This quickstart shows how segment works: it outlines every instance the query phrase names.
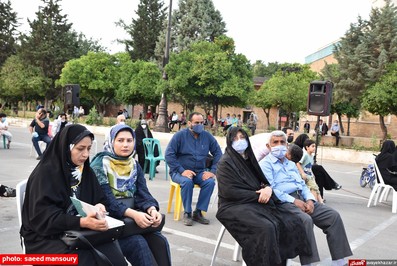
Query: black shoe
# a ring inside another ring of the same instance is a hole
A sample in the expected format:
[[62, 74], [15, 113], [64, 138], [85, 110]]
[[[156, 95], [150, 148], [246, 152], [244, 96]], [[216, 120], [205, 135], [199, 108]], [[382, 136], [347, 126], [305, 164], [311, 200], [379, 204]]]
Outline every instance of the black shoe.
[[16, 190], [13, 188], [6, 186], [3, 185], [4, 191], [0, 196], [5, 197], [16, 197]]
[[334, 188], [336, 190], [338, 190], [342, 188], [342, 186], [338, 184], [336, 184]]
[[183, 219], [184, 225], [188, 226], [192, 226], [193, 225], [193, 221], [192, 218], [191, 213], [184, 213], [184, 215]]
[[193, 221], [200, 222], [198, 223], [204, 224], [208, 224], [211, 222], [208, 219], [204, 218], [201, 212], [202, 211], [197, 211], [193, 212]]

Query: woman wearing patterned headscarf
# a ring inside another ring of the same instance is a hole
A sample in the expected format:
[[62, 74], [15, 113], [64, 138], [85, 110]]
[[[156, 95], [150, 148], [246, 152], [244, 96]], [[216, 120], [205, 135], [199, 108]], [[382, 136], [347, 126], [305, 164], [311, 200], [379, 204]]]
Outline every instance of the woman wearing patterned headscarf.
[[[65, 230], [79, 230], [83, 228], [100, 231], [106, 231], [108, 227], [105, 219], [99, 220], [95, 217], [95, 213], [90, 214], [86, 217], [79, 217], [69, 197], [75, 197], [90, 204], [98, 206], [101, 210], [105, 211], [106, 198], [96, 178], [89, 165], [89, 155], [94, 135], [83, 126], [76, 124], [64, 128], [62, 132], [55, 136], [38, 164], [29, 177], [27, 184], [22, 212], [22, 225], [20, 231], [21, 236], [23, 237], [27, 254], [61, 254], [74, 253], [78, 254], [79, 265], [95, 265], [95, 259], [90, 250], [79, 249], [71, 251], [60, 238]], [[126, 262], [116, 242], [112, 242], [107, 244], [95, 247], [100, 251], [115, 265], [126, 265]]]
[[[108, 210], [111, 216], [118, 218], [128, 217], [134, 220], [137, 225], [142, 228], [157, 227], [161, 224], [162, 216], [159, 212], [159, 204], [153, 197], [148, 190], [142, 169], [132, 155], [135, 148], [135, 135], [133, 129], [126, 125], [116, 125], [111, 129], [109, 139], [105, 151], [97, 154], [92, 161], [91, 165], [107, 198], [109, 206]], [[155, 265], [171, 265], [168, 241], [159, 231], [142, 235], [132, 235], [118, 240], [124, 255], [132, 265], [148, 266]], [[124, 203], [116, 199], [119, 198], [134, 198], [134, 207], [128, 206]]]

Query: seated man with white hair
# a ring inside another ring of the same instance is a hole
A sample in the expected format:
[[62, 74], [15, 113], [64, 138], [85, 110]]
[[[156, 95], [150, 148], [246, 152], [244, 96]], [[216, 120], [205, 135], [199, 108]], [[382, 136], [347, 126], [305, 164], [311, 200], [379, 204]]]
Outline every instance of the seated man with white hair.
[[351, 256], [352, 252], [348, 241], [343, 222], [338, 212], [326, 205], [318, 203], [300, 175], [296, 165], [285, 157], [287, 150], [287, 137], [285, 133], [281, 131], [273, 131], [266, 146], [270, 152], [264, 159], [259, 162], [260, 167], [270, 184], [276, 196], [283, 204], [278, 205], [278, 208], [282, 208], [300, 217], [300, 218], [306, 229], [306, 232], [310, 242], [312, 252], [312, 256], [300, 256], [301, 265], [309, 265], [320, 260], [313, 230], [313, 223], [323, 231], [327, 236], [327, 240], [332, 259], [332, 265], [342, 266], [346, 264], [345, 257]]

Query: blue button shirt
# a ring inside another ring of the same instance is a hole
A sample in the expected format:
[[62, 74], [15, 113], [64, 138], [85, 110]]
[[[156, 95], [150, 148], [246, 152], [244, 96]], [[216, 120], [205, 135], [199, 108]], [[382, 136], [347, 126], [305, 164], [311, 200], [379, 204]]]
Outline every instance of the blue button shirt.
[[271, 153], [259, 162], [260, 167], [270, 184], [276, 196], [283, 202], [287, 202], [294, 203], [295, 198], [288, 194], [300, 190], [303, 197], [305, 201], [310, 200], [315, 201], [315, 198], [306, 185], [304, 180], [301, 177], [295, 163], [292, 162], [285, 158], [282, 161], [275, 157]]
[[172, 138], [165, 151], [165, 158], [170, 168], [170, 174], [179, 173], [181, 174], [184, 170], [191, 170], [196, 173], [200, 173], [206, 169], [206, 160], [209, 153], [214, 157], [210, 171], [215, 174], [218, 161], [219, 161], [222, 155], [222, 152], [218, 143], [214, 137], [209, 132], [205, 131], [199, 134], [196, 139], [190, 129], [186, 128], [177, 132]]

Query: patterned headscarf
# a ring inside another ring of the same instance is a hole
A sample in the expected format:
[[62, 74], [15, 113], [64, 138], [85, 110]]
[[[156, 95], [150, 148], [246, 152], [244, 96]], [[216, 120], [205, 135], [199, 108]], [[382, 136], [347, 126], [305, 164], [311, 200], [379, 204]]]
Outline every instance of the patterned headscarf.
[[104, 149], [105, 151], [97, 154], [93, 159], [91, 163], [91, 167], [94, 171], [100, 184], [109, 184], [115, 197], [132, 197], [136, 190], [137, 168], [137, 164], [131, 153], [128, 157], [118, 156], [114, 150], [114, 143], [117, 136], [121, 131], [126, 131], [130, 132], [135, 141], [135, 134], [132, 128], [127, 125], [116, 125], [110, 130], [109, 142], [105, 144]]

